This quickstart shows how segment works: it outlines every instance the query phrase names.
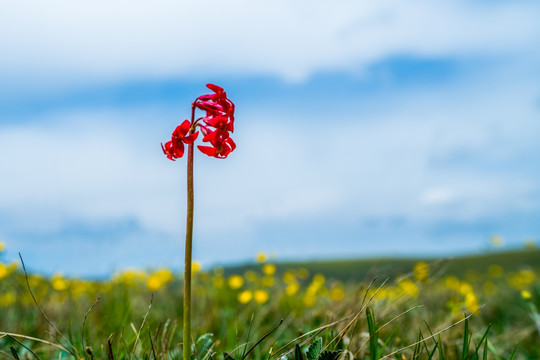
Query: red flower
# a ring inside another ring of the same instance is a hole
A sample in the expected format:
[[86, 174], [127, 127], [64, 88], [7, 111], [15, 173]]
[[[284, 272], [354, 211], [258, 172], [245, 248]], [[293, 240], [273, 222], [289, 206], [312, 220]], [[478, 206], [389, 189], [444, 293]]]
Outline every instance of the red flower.
[[210, 90], [214, 91], [214, 94], [208, 94], [202, 95], [197, 98], [195, 102], [195, 106], [202, 110], [207, 111], [207, 117], [221, 115], [229, 117], [234, 123], [234, 112], [235, 108], [234, 104], [231, 100], [227, 98], [226, 92], [220, 87], [211, 83], [206, 85]]
[[198, 145], [198, 149], [206, 155], [218, 158], [226, 158], [230, 152], [231, 152], [237, 147], [232, 138], [229, 137], [224, 140], [220, 139], [211, 142], [212, 147], [208, 146], [204, 146]]
[[209, 134], [204, 137], [203, 141], [209, 141], [205, 139], [213, 133], [218, 133], [213, 136], [219, 135], [225, 138], [229, 137], [228, 131], [233, 132], [234, 130], [233, 121], [229, 122], [229, 118], [225, 116], [217, 116], [213, 117], [207, 117], [203, 119], [205, 123], [209, 126], [216, 128], [216, 130]]
[[164, 144], [166, 145], [161, 144], [163, 152], [169, 159], [174, 161], [178, 158], [182, 157], [184, 153], [184, 144], [190, 144], [194, 142], [198, 136], [198, 131], [187, 136], [188, 133], [191, 127], [191, 123], [186, 119], [182, 124], [176, 127], [172, 134], [172, 139]]
[[198, 98], [201, 100], [210, 100], [215, 102], [219, 102], [225, 99], [227, 99], [226, 93], [222, 87], [212, 84], [207, 84], [206, 87], [214, 92], [214, 94], [210, 94], [202, 95]]
[[[193, 115], [195, 107], [206, 112], [206, 116], [195, 120], [194, 115], [190, 123], [187, 119], [173, 131], [171, 140], [161, 145], [163, 151], [170, 160], [175, 160], [183, 156], [184, 152], [184, 144], [192, 144], [197, 137], [199, 132], [187, 135], [192, 126], [199, 126], [204, 136], [203, 141], [210, 144], [212, 146], [198, 146], [200, 151], [209, 156], [220, 158], [226, 158], [237, 146], [230, 137], [230, 133], [234, 132], [234, 117], [235, 105], [228, 97], [223, 88], [213, 84], [206, 84], [207, 88], [213, 91], [213, 94], [207, 94], [199, 96], [193, 103]], [[201, 119], [204, 123], [200, 124]]]

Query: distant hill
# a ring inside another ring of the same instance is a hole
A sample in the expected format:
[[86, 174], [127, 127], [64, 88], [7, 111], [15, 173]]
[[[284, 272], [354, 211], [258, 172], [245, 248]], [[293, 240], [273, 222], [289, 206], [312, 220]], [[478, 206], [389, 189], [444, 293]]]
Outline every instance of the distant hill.
[[[423, 261], [430, 264], [432, 274], [464, 276], [467, 271], [475, 271], [479, 273], [485, 273], [490, 265], [499, 265], [507, 272], [527, 268], [540, 271], [540, 249], [534, 249], [526, 250], [522, 249], [500, 252], [494, 252], [475, 255], [460, 256], [444, 258], [422, 257], [401, 257], [358, 259], [323, 260], [299, 262], [275, 262], [278, 276], [289, 269], [297, 270], [301, 268], [307, 269], [311, 275], [322, 272], [326, 277], [346, 281], [371, 280], [375, 277], [383, 280], [388, 277], [411, 272], [416, 262]], [[248, 270], [260, 271], [261, 264], [247, 264], [236, 266], [225, 267], [225, 274], [241, 274]]]

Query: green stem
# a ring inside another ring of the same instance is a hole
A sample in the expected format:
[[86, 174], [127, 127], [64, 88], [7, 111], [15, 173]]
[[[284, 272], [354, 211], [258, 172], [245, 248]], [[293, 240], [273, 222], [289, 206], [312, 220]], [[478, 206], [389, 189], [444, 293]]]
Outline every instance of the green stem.
[[[191, 360], [191, 291], [192, 269], [192, 248], [193, 226], [194, 204], [193, 173], [194, 143], [188, 144], [187, 171], [187, 210], [186, 229], [185, 252], [184, 286], [183, 324], [183, 360]], [[193, 123], [194, 108], [193, 106], [192, 111], [192, 121]], [[193, 129], [189, 132], [193, 133]]]

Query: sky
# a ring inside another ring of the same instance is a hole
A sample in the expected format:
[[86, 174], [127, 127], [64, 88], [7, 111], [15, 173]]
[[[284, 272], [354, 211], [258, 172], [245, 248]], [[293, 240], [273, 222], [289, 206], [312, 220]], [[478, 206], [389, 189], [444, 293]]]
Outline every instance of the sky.
[[540, 29], [538, 1], [383, 0], [379, 1], [214, 1], [69, 1], [25, 2], [7, 0], [0, 7], [0, 240], [6, 246], [1, 261], [16, 260], [20, 251], [29, 270], [99, 278], [127, 268], [182, 268], [186, 209], [185, 157], [173, 163], [162, 154], [160, 143], [167, 141], [173, 129], [190, 115], [190, 103], [198, 96], [209, 92], [206, 83], [220, 84], [236, 106], [234, 139], [238, 147], [225, 161], [195, 154], [195, 215], [194, 256], [204, 267], [250, 261], [260, 252], [274, 255], [277, 260], [426, 255], [441, 256], [487, 251], [491, 235], [501, 235], [507, 248], [540, 239]]

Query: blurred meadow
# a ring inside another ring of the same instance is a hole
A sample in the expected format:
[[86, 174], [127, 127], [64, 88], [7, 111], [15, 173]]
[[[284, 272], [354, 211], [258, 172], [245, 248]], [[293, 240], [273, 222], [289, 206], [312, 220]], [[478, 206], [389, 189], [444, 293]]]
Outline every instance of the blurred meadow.
[[[264, 339], [250, 354], [250, 358], [277, 358], [289, 354], [295, 342], [307, 348], [313, 338], [321, 337], [326, 348], [341, 351], [352, 359], [376, 359], [388, 355], [394, 359], [471, 359], [482, 356], [492, 359], [510, 359], [516, 350], [516, 359], [534, 359], [539, 357], [540, 297], [540, 249], [531, 249], [444, 260], [427, 259], [389, 259], [295, 263], [283, 263], [259, 253], [256, 262], [240, 267], [204, 269], [194, 262], [194, 336], [197, 340], [193, 356], [197, 359], [215, 358], [225, 351], [237, 360], [259, 340]], [[27, 281], [16, 264], [0, 264], [0, 355], [12, 358], [8, 349], [13, 346], [22, 358], [32, 358], [29, 348], [43, 358], [67, 358], [70, 351], [78, 357], [102, 359], [181, 359], [181, 275], [165, 269], [123, 271], [106, 280], [91, 280], [54, 275], [50, 277], [30, 273]], [[267, 337], [262, 339], [281, 319], [283, 323]], [[425, 337], [425, 343], [409, 347]], [[38, 300], [42, 310], [38, 309], [32, 295]], [[371, 315], [375, 321], [371, 326], [368, 319]]]
[[234, 151], [223, 161], [195, 153], [195, 203], [193, 253], [193, 360], [288, 359], [292, 360], [435, 359], [540, 359], [540, 165], [540, 21], [540, 3], [534, 0], [466, 1], [284, 1], [209, 0], [204, 2], [101, 0], [86, 3], [58, 0], [32, 3], [8, 0], [0, 6], [0, 359], [183, 359], [182, 301], [186, 199], [185, 157], [171, 163], [159, 145], [171, 139], [172, 130], [190, 116], [190, 106], [210, 82], [222, 86], [235, 106]]

